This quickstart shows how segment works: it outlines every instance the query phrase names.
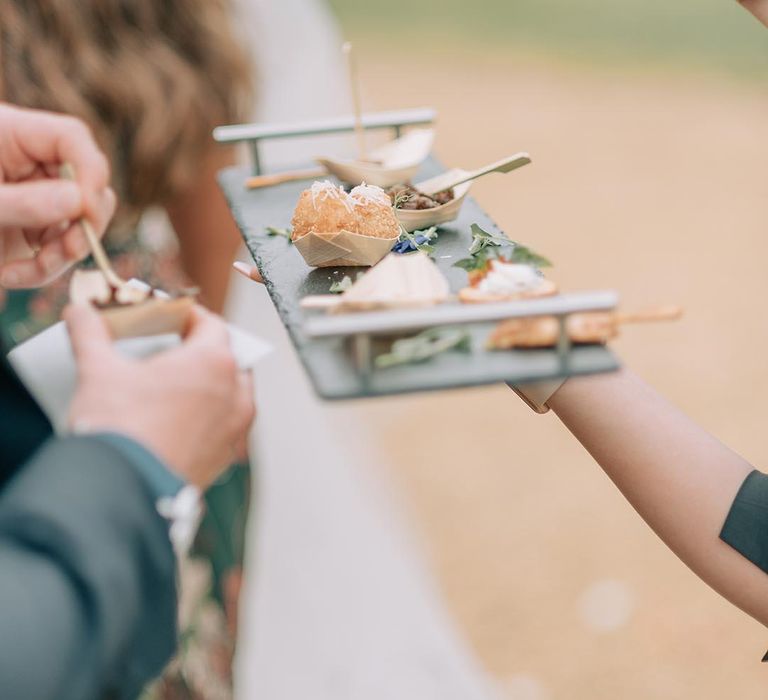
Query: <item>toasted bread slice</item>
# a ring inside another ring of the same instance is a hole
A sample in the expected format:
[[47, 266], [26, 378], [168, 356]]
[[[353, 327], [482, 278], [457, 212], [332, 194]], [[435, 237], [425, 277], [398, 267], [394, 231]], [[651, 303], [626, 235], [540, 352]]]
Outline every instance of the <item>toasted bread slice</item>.
[[[556, 317], [546, 317], [510, 319], [499, 324], [494, 330], [488, 340], [487, 347], [494, 350], [502, 350], [516, 348], [543, 348], [556, 346], [560, 335], [560, 323]], [[619, 335], [616, 314], [600, 312], [574, 314], [566, 319], [566, 330], [571, 342], [575, 344], [594, 344], [605, 343]]]

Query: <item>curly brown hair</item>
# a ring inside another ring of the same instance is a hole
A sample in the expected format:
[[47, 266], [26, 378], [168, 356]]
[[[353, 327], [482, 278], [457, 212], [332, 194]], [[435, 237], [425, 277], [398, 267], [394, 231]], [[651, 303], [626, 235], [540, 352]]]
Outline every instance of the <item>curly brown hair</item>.
[[250, 103], [252, 82], [247, 58], [235, 39], [227, 0], [0, 0], [0, 95], [5, 101], [24, 106], [68, 113], [86, 120], [113, 163], [115, 186], [124, 205], [123, 214], [138, 214], [151, 205], [165, 203], [192, 181], [196, 164], [211, 144], [211, 130], [216, 124], [241, 120]]

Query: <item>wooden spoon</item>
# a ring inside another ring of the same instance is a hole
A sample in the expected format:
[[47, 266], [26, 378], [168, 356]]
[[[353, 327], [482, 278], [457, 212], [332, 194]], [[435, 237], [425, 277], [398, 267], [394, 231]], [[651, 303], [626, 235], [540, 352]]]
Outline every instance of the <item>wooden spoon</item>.
[[433, 178], [419, 185], [419, 189], [425, 194], [432, 195], [442, 192], [492, 173], [508, 173], [532, 162], [529, 153], [521, 152], [472, 171], [453, 171], [447, 174]]

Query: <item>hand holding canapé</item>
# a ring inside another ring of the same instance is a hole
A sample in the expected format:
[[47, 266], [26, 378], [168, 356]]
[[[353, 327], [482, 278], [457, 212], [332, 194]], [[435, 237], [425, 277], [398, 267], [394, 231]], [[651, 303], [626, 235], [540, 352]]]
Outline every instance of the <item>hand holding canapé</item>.
[[124, 358], [114, 347], [105, 323], [94, 309], [86, 305], [72, 305], [65, 313], [79, 374], [78, 388], [70, 410], [70, 425], [75, 433], [116, 432], [135, 439], [153, 452], [173, 471], [184, 480], [203, 489], [210, 485], [233, 460], [245, 454], [247, 436], [255, 414], [251, 375], [240, 372], [229, 346], [229, 336], [225, 323], [199, 306], [193, 310], [190, 327], [181, 346], [142, 361]]

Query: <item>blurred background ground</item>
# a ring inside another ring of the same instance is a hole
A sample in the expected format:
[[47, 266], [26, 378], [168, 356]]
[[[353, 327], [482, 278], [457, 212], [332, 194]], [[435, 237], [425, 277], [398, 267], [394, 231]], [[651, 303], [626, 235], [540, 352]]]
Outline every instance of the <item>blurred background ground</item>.
[[[768, 395], [767, 235], [765, 211], [768, 200], [768, 32], [730, 0], [474, 0], [390, 0], [386, 3], [334, 0], [346, 35], [358, 45], [370, 109], [433, 105], [441, 114], [437, 153], [450, 166], [472, 167], [517, 150], [530, 150], [535, 165], [507, 177], [490, 178], [476, 186], [475, 195], [506, 232], [555, 260], [554, 278], [566, 289], [617, 288], [627, 309], [657, 302], [680, 302], [688, 311], [679, 324], [628, 330], [615, 347], [627, 364], [760, 468], [768, 465], [764, 396]], [[374, 450], [385, 453], [424, 538], [450, 607], [485, 665], [517, 700], [691, 698], [706, 700], [764, 698], [767, 668], [758, 661], [768, 645], [768, 632], [707, 589], [662, 546], [554, 417], [534, 417], [508, 390], [496, 387], [359, 404], [367, 419], [380, 427]]]

